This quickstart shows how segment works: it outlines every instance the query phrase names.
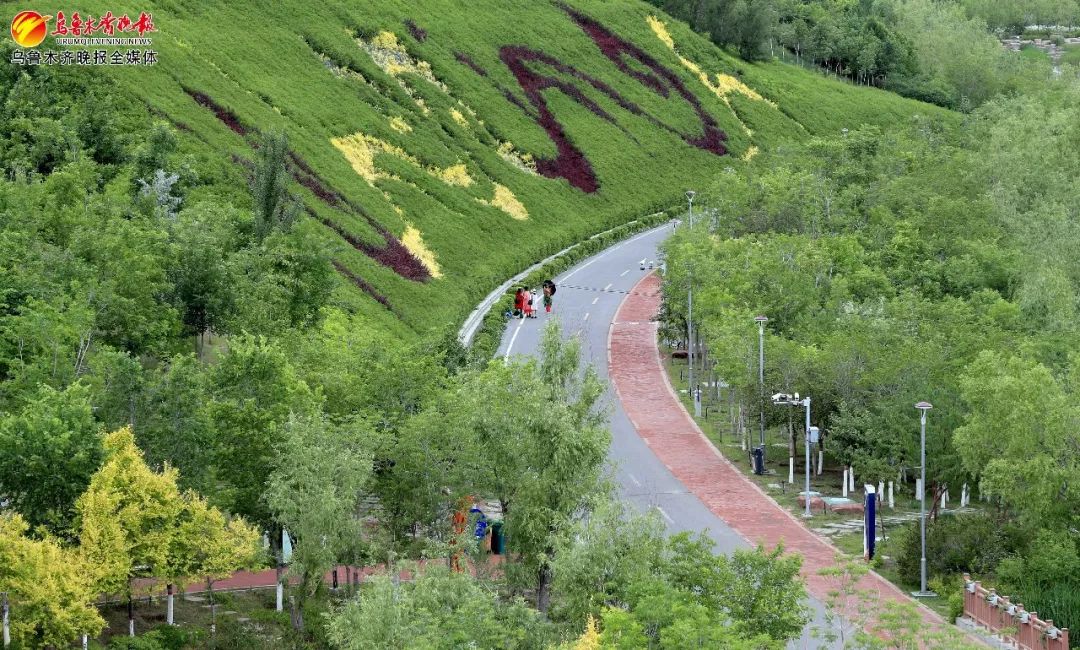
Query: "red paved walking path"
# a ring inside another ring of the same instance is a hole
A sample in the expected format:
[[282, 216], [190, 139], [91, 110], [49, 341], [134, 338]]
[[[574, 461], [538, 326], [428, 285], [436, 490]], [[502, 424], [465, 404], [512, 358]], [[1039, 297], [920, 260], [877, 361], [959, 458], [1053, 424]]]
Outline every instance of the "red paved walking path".
[[[609, 375], [626, 413], [644, 441], [676, 477], [712, 511], [749, 542], [770, 548], [782, 541], [786, 550], [801, 554], [804, 559], [802, 571], [811, 594], [823, 602], [828, 598], [828, 591], [837, 589], [835, 579], [818, 575], [821, 569], [834, 566], [838, 549], [802, 525], [800, 521], [770, 498], [717, 450], [698, 427], [675, 394], [662, 362], [657, 340], [658, 324], [652, 321], [660, 309], [660, 281], [655, 272], [643, 278], [627, 296], [618, 311], [609, 333]], [[882, 600], [913, 601], [908, 595], [877, 574], [872, 572], [862, 578], [857, 588], [877, 593]], [[944, 619], [920, 603], [920, 612], [927, 625], [941, 624]]]

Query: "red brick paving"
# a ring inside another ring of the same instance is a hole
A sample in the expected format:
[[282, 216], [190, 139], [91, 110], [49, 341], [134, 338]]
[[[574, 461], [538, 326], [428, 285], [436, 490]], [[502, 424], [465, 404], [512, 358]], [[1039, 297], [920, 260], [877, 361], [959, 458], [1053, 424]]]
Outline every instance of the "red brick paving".
[[[838, 549], [802, 525], [800, 521], [770, 498], [717, 450], [698, 427], [675, 394], [663, 365], [657, 343], [658, 324], [652, 321], [660, 307], [660, 280], [656, 274], [649, 274], [640, 281], [624, 300], [611, 327], [609, 342], [609, 374], [623, 407], [642, 438], [675, 476], [713, 512], [749, 542], [771, 548], [782, 541], [786, 549], [803, 555], [803, 573], [810, 593], [823, 602], [836, 587], [835, 579], [818, 575], [821, 569], [834, 566]], [[877, 593], [882, 600], [913, 601], [908, 595], [872, 571], [860, 581], [857, 588]], [[920, 612], [927, 624], [940, 624], [944, 619], [920, 603]]]

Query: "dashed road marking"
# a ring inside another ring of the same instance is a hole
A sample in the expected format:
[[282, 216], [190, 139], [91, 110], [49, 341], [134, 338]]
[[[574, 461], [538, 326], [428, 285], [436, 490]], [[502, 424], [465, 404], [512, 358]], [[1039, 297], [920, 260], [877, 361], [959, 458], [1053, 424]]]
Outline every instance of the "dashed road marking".
[[609, 283], [608, 285], [604, 287], [602, 291], [606, 291], [610, 289], [613, 283]]
[[629, 271], [629, 269], [625, 270], [620, 274], [620, 277], [622, 277], [626, 275]]
[[634, 475], [628, 473], [627, 476], [631, 482], [635, 485], [639, 487], [641, 486], [641, 484], [638, 480]]
[[597, 297], [595, 297], [592, 303], [594, 305], [598, 303], [599, 297], [598, 295]]
[[589, 317], [590, 314], [587, 312], [586, 312], [583, 318], [584, 321], [587, 321]]

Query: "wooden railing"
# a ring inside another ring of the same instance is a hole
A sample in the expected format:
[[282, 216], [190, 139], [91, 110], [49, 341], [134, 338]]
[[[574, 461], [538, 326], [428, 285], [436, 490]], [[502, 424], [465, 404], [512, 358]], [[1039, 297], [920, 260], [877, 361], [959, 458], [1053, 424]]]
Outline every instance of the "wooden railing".
[[1041, 620], [1036, 613], [1026, 611], [1022, 603], [1012, 603], [1008, 596], [999, 596], [993, 588], [988, 589], [983, 587], [980, 582], [972, 581], [970, 575], [964, 573], [964, 612], [965, 616], [999, 636], [1006, 642], [1021, 650], [1069, 650], [1069, 628], [1060, 629], [1053, 625], [1053, 620]]

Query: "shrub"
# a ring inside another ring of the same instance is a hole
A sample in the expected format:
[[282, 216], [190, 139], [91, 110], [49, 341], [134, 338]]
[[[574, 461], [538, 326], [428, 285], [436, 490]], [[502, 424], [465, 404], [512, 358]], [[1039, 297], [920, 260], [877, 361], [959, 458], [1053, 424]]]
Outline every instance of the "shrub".
[[938, 577], [929, 581], [929, 588], [945, 598], [948, 606], [948, 616], [947, 620], [952, 621], [963, 615], [964, 602], [963, 593], [964, 584], [961, 575], [957, 574], [944, 577]]
[[[1023, 546], [1024, 533], [1016, 524], [1006, 522], [994, 516], [985, 514], [943, 516], [927, 523], [927, 552], [928, 572], [936, 575], [961, 573], [966, 571], [979, 575], [986, 575], [994, 572], [1000, 562]], [[900, 543], [896, 559], [898, 570], [904, 580], [910, 584], [918, 583], [921, 552], [919, 525], [915, 520], [897, 535]]]
[[1011, 601], [1023, 604], [1027, 612], [1038, 612], [1040, 619], [1053, 621], [1056, 627], [1074, 630], [1080, 628], [1080, 583], [1074, 575], [1072, 581], [1049, 585], [1031, 580], [1025, 581], [1010, 591]]

